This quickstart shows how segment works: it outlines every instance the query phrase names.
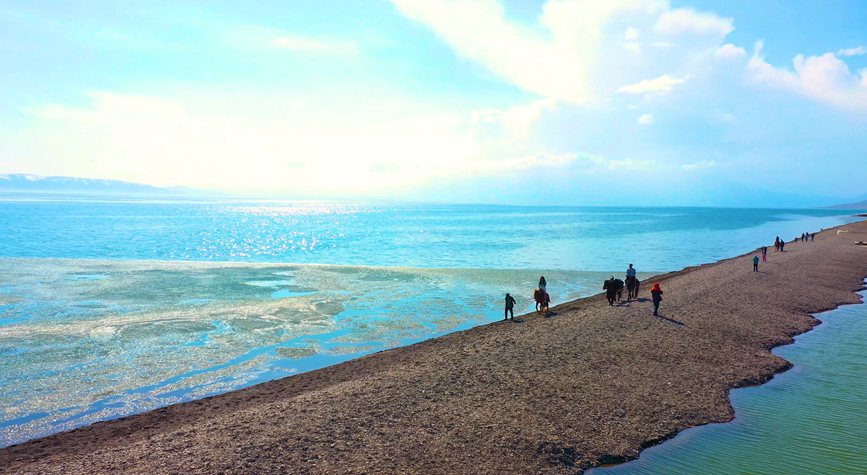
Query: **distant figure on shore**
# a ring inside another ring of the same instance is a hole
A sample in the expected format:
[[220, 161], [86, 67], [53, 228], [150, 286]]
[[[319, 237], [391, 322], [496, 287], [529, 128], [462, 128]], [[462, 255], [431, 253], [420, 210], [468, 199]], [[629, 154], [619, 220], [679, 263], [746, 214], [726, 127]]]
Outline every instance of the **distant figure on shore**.
[[547, 292], [547, 284], [546, 280], [544, 276], [540, 276], [538, 287], [540, 289], [544, 292]]
[[814, 242], [815, 238], [815, 233], [811, 233], [810, 238], [811, 236], [811, 242]]
[[608, 280], [604, 281], [603, 286], [603, 290], [606, 290], [606, 296], [610, 306], [615, 302], [617, 295], [616, 279], [612, 276]]
[[636, 269], [632, 266], [634, 265], [630, 263], [626, 271], [626, 278], [632, 277], [636, 277]]
[[662, 300], [662, 296], [663, 292], [660, 287], [659, 283], [654, 283], [654, 284], [651, 290], [653, 306], [654, 308], [653, 316], [659, 316], [658, 313], [659, 306]]
[[761, 250], [762, 263], [767, 262], [767, 250], [768, 252], [767, 246], [763, 246]]
[[782, 252], [784, 252], [785, 241], [781, 240], [780, 241], [779, 246], [779, 250]]
[[509, 319], [510, 314], [513, 321], [514, 319], [513, 309], [516, 302], [514, 298], [508, 293], [506, 293], [505, 298], [505, 311], [504, 320]]
[[758, 267], [760, 259], [758, 255], [755, 255], [753, 258], [753, 272], [758, 272]]
[[774, 247], [776, 252], [780, 251], [780, 242], [781, 242], [779, 237], [778, 235], [775, 239]]

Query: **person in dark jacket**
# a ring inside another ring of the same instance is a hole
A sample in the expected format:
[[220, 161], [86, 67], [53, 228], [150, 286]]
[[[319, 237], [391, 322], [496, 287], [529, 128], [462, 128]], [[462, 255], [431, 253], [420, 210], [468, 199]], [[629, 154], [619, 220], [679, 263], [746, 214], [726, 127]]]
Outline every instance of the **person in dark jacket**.
[[615, 279], [616, 295], [616, 299], [619, 303], [622, 298], [622, 294], [623, 290], [625, 287], [624, 281], [620, 279]]
[[610, 306], [613, 304], [617, 297], [617, 289], [616, 280], [613, 276], [609, 279], [603, 282], [603, 290], [606, 290], [606, 296], [608, 300]]
[[514, 316], [513, 309], [516, 301], [508, 292], [505, 296], [505, 313], [504, 320], [509, 319], [509, 315], [511, 314], [511, 319], [514, 320]]
[[752, 260], [753, 262], [753, 272], [758, 272], [758, 267], [760, 259], [758, 255], [755, 255]]
[[653, 306], [654, 306], [654, 311], [653, 315], [658, 317], [658, 310], [660, 303], [662, 300], [662, 296], [663, 292], [658, 283], [654, 283], [654, 284], [651, 290]]

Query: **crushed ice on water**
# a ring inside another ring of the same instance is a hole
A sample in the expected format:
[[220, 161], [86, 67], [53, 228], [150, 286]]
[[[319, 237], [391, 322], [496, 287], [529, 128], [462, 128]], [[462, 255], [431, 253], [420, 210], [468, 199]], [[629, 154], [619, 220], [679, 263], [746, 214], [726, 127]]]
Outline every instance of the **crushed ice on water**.
[[[502, 318], [502, 296], [509, 291], [518, 299], [518, 309], [529, 309], [537, 271], [395, 268], [352, 266], [5, 258], [0, 260], [0, 357], [4, 362], [0, 383], [0, 446], [103, 420], [239, 388], [350, 359], [363, 354], [405, 344]], [[546, 272], [556, 299], [559, 286], [564, 294], [594, 293], [602, 273]]]

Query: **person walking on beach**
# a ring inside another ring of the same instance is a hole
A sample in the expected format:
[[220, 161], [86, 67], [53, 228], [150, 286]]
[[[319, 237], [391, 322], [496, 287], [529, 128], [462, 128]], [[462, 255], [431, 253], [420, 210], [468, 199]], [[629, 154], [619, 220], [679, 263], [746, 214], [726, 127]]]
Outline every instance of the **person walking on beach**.
[[814, 242], [815, 238], [815, 233], [811, 233], [810, 238], [811, 242]]
[[753, 272], [758, 272], [758, 267], [760, 259], [758, 255], [755, 255], [753, 258]]
[[780, 239], [778, 235], [775, 239], [774, 247], [776, 252], [780, 251]]
[[658, 316], [658, 309], [662, 299], [663, 290], [660, 287], [659, 283], [654, 283], [654, 284], [651, 290], [653, 306], [654, 308], [653, 316]]
[[508, 320], [511, 313], [511, 319], [514, 320], [514, 316], [513, 309], [516, 302], [514, 298], [508, 293], [506, 293], [505, 298], [505, 311], [504, 320]]
[[761, 250], [762, 262], [767, 262], [767, 246], [763, 246]]
[[617, 287], [615, 278], [612, 275], [608, 280], [604, 281], [603, 286], [603, 290], [606, 290], [606, 297], [611, 307], [616, 299], [617, 293]]
[[779, 246], [779, 250], [782, 252], [784, 252], [784, 250], [785, 242], [782, 240], [780, 240]]

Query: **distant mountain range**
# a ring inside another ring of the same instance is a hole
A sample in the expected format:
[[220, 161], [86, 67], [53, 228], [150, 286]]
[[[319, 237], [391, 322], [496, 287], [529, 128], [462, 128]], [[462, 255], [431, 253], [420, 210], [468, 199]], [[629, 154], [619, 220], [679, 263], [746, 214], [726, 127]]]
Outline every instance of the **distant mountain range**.
[[863, 201], [852, 203], [841, 204], [830, 206], [827, 208], [840, 209], [856, 209], [860, 210], [867, 209], [867, 200], [863, 200]]
[[176, 187], [166, 188], [143, 184], [115, 180], [83, 178], [62, 176], [43, 176], [27, 174], [6, 174], [0, 176], [0, 192], [45, 194], [88, 195], [106, 195], [139, 197], [191, 197], [207, 195], [213, 196], [218, 193], [209, 193], [187, 188]]

